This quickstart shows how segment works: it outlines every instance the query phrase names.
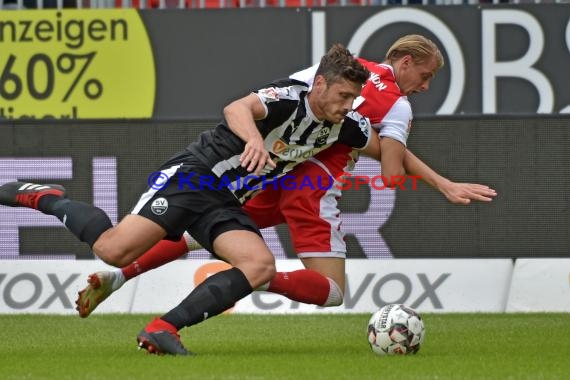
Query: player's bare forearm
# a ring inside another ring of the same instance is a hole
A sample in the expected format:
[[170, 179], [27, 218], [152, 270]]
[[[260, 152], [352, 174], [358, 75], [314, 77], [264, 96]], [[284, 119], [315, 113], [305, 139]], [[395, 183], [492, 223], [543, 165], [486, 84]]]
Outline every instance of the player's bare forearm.
[[419, 176], [421, 180], [441, 192], [451, 203], [458, 204], [468, 204], [472, 201], [490, 202], [497, 194], [495, 190], [486, 185], [467, 183], [460, 183], [454, 182], [440, 175], [422, 161], [410, 151], [406, 150], [404, 158], [404, 167], [408, 175]]
[[381, 166], [382, 174], [386, 186], [393, 188], [395, 185], [394, 181], [398, 181], [398, 178], [406, 174], [404, 166], [404, 161], [406, 148], [402, 143], [389, 137], [383, 137], [380, 139], [381, 151]]
[[422, 181], [431, 186], [437, 189], [442, 185], [443, 185], [446, 179], [440, 175], [431, 168], [415, 155], [408, 149], [405, 150], [403, 164], [406, 174], [409, 175], [419, 176]]
[[230, 129], [246, 143], [244, 151], [240, 157], [241, 166], [245, 168], [258, 176], [266, 165], [274, 168], [275, 164], [264, 146], [264, 140], [254, 121], [265, 117], [265, 109], [257, 96], [251, 93], [250, 95], [235, 101], [224, 108], [224, 115]]
[[265, 117], [265, 110], [261, 102], [257, 96], [253, 94], [250, 94], [231, 103], [224, 108], [223, 113], [229, 128], [246, 143], [252, 140], [259, 140], [264, 141], [254, 121]]

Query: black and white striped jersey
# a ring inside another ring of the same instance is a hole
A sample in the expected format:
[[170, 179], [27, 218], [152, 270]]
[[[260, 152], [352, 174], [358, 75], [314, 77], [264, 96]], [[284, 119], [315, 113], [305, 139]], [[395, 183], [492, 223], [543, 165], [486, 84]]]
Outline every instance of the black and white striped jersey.
[[356, 112], [348, 113], [342, 123], [336, 124], [326, 121], [321, 121], [316, 118], [309, 107], [307, 96], [309, 89], [308, 84], [292, 79], [282, 79], [254, 92], [263, 103], [266, 109], [266, 117], [255, 122], [264, 140], [265, 147], [276, 164], [276, 169], [266, 166], [261, 176], [255, 176], [240, 166], [239, 157], [245, 148], [245, 142], [232, 132], [224, 119], [216, 128], [202, 133], [197, 141], [187, 147], [190, 151], [219, 177], [242, 203], [254, 196], [261, 188], [263, 184], [267, 184], [291, 171], [295, 166], [329, 147], [336, 142], [358, 149], [366, 148], [372, 135], [369, 120]]

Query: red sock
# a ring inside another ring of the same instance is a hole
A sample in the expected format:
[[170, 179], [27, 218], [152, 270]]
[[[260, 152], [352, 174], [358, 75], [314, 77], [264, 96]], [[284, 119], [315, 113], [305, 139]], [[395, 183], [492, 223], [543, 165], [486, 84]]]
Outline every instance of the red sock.
[[167, 322], [157, 317], [145, 327], [145, 331], [149, 333], [165, 330], [177, 335], [178, 330], [174, 326]]
[[330, 284], [328, 278], [313, 270], [307, 269], [304, 269], [291, 272], [277, 272], [275, 276], [270, 283], [267, 291], [283, 295], [294, 301], [322, 306], [327, 302], [330, 290]]
[[121, 270], [126, 280], [133, 278], [143, 273], [175, 260], [188, 252], [188, 247], [184, 238], [182, 238], [178, 241], [162, 240], [131, 264], [125, 267], [121, 268]]

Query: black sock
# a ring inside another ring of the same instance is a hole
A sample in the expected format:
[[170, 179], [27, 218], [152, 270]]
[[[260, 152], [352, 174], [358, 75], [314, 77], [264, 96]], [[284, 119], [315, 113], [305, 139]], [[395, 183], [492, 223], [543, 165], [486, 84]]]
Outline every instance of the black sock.
[[238, 301], [251, 293], [253, 290], [244, 274], [237, 268], [231, 269], [217, 273], [209, 277], [192, 291], [189, 296], [173, 309], [160, 318], [173, 325], [179, 330], [184, 327], [193, 325], [203, 321], [208, 318], [215, 316], [232, 307]]
[[[69, 199], [59, 198], [52, 204], [48, 206], [51, 210], [50, 214], [56, 216], [79, 240], [87, 243], [92, 247], [95, 242], [103, 232], [113, 227], [112, 223], [108, 216], [101, 209], [83, 202], [75, 201]], [[49, 196], [44, 196], [40, 202], [46, 198]]]
[[49, 215], [54, 215], [53, 212], [53, 207], [55, 203], [59, 200], [62, 200], [66, 198], [52, 194], [48, 194], [41, 197], [38, 203], [38, 207], [37, 209], [42, 212]]

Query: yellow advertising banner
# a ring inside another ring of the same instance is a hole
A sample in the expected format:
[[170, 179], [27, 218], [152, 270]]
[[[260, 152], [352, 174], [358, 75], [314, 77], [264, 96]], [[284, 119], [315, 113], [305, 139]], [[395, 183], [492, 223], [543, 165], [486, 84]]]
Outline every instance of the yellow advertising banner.
[[11, 12], [1, 12], [0, 19], [0, 118], [7, 119], [29, 118], [33, 119], [138, 118], [152, 118], [154, 105], [156, 84], [155, 66], [152, 49], [145, 26], [136, 10], [131, 9], [102, 10], [25, 11]]

